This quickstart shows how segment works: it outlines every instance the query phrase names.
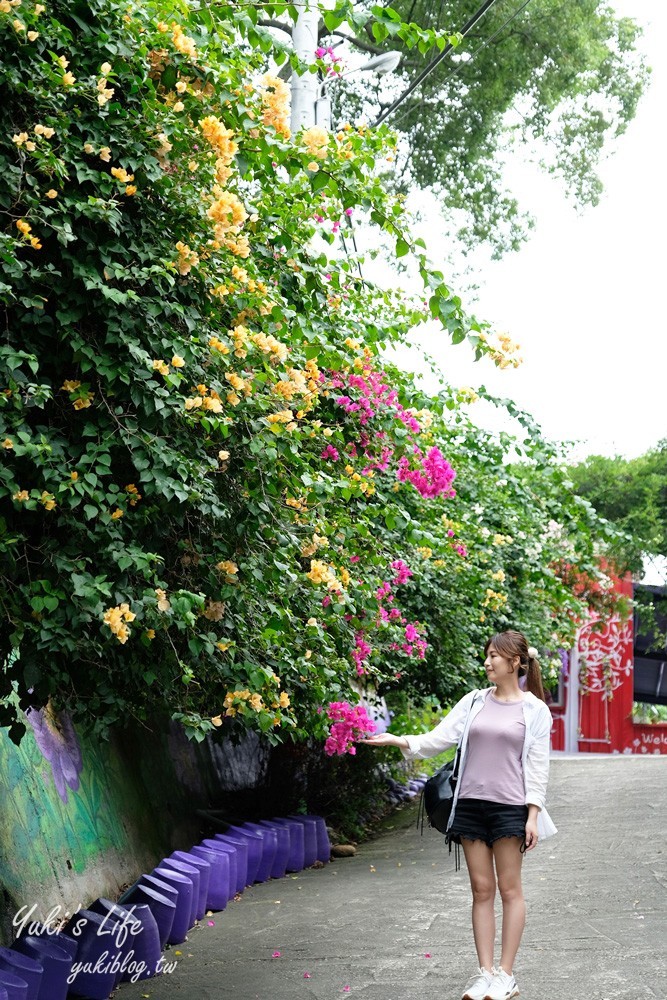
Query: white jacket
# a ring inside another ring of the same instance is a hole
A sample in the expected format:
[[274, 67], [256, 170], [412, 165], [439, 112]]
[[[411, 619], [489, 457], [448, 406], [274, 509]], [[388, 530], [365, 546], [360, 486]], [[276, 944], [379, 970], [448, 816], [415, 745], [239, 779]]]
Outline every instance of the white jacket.
[[[538, 805], [538, 838], [544, 839], [556, 833], [556, 829], [545, 807], [549, 768], [550, 736], [552, 725], [552, 718], [548, 706], [530, 692], [524, 692], [523, 707], [525, 726], [525, 737], [522, 755], [522, 763], [526, 804]], [[457, 744], [461, 745], [460, 779], [465, 768], [470, 724], [483, 706], [491, 688], [469, 692], [461, 699], [432, 731], [426, 734], [405, 736], [409, 749], [401, 751], [406, 760], [425, 759], [436, 755]], [[453, 821], [461, 780], [456, 786], [448, 830]]]

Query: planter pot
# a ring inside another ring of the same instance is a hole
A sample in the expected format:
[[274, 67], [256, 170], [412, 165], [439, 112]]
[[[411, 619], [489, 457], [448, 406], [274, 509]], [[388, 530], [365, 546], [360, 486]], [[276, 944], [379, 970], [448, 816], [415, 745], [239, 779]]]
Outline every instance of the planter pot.
[[195, 917], [198, 920], [202, 920], [206, 911], [210, 879], [211, 865], [203, 859], [187, 853], [183, 851], [175, 851], [170, 855], [170, 859], [195, 867], [199, 871], [200, 881], [199, 892]]
[[160, 961], [162, 954], [158, 925], [150, 906], [146, 904], [137, 903], [130, 906], [130, 912], [140, 926], [140, 932], [130, 936], [130, 948], [128, 952], [128, 960], [121, 975], [121, 982], [133, 982], [153, 977], [160, 971]]
[[230, 887], [230, 864], [229, 857], [226, 853], [211, 850], [195, 844], [191, 849], [187, 856], [196, 857], [209, 863], [210, 871], [207, 900], [206, 904], [208, 909], [217, 911], [225, 909], [228, 901], [233, 895], [233, 891]]

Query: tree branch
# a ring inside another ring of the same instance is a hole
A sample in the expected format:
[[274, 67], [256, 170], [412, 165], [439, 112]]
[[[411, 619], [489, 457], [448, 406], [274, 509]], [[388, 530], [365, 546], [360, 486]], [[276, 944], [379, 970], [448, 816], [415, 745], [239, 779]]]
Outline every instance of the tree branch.
[[269, 27], [281, 30], [292, 36], [293, 31], [291, 26], [289, 25], [273, 19], [263, 19], [258, 21], [258, 24], [263, 27]]
[[373, 45], [353, 36], [350, 36], [337, 30], [329, 31], [325, 28], [319, 35], [334, 35], [352, 43], [355, 47], [373, 54], [382, 54], [385, 50], [375, 45]]

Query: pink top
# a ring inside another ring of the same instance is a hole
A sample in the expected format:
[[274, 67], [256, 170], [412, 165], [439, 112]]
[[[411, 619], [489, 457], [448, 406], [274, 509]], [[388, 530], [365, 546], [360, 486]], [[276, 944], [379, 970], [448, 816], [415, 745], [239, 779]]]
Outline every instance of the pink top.
[[523, 702], [501, 702], [490, 692], [485, 700], [484, 706], [478, 713], [471, 724], [465, 766], [461, 779], [459, 797], [480, 799], [514, 805], [525, 805], [525, 794], [522, 765], [522, 753], [525, 737]]

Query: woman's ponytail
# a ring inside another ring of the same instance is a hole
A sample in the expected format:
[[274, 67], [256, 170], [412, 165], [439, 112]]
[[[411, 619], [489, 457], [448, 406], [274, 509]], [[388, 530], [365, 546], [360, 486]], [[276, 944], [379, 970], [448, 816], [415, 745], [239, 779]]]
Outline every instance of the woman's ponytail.
[[541, 671], [538, 660], [534, 657], [528, 655], [528, 663], [526, 677], [526, 689], [538, 698], [546, 703], [546, 699], [542, 679]]

